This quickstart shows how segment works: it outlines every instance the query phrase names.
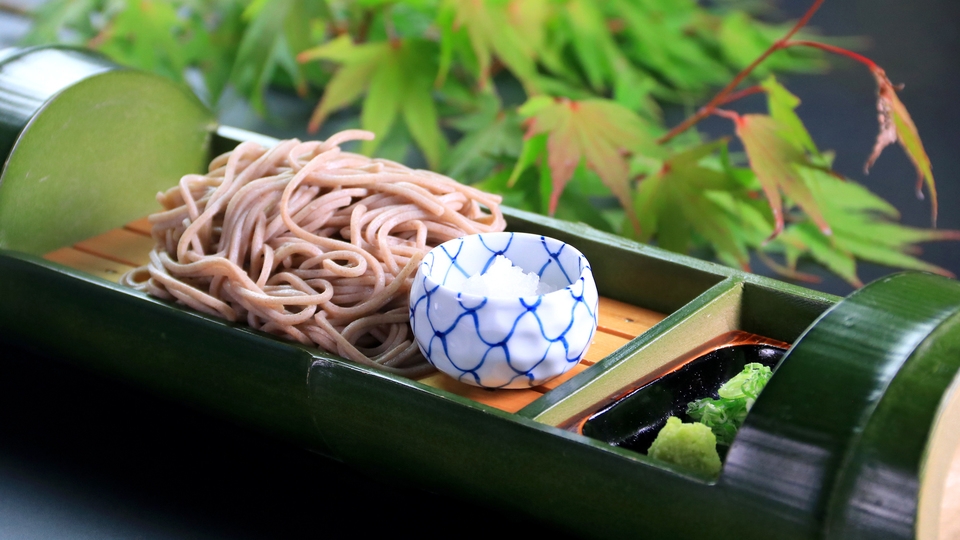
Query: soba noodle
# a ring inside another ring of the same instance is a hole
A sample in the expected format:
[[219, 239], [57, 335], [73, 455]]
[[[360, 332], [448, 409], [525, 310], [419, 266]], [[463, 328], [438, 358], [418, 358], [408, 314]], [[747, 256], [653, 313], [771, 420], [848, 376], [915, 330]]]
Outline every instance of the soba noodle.
[[185, 175], [176, 186], [156, 197], [165, 210], [149, 216], [157, 246], [150, 254], [150, 263], [125, 275], [121, 282], [160, 298], [178, 301], [194, 309], [324, 349], [357, 362], [412, 376], [432, 369], [421, 356], [408, 325], [408, 291], [420, 259], [432, 246], [466, 234], [503, 230], [506, 225], [498, 207], [501, 199], [428, 171], [410, 169], [400, 164], [341, 151], [339, 145], [347, 140], [372, 139], [372, 133], [349, 129], [321, 142], [283, 141], [269, 150], [249, 141], [213, 160], [206, 175]]

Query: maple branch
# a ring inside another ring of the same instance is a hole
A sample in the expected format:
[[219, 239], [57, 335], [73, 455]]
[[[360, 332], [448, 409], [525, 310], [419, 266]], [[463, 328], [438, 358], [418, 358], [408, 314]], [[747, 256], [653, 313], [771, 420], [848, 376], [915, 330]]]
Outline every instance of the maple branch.
[[363, 16], [358, 25], [357, 30], [357, 43], [364, 43], [367, 41], [371, 25], [374, 19], [374, 14], [373, 10], [365, 10]]
[[815, 48], [846, 57], [863, 64], [872, 70], [878, 67], [876, 63], [870, 59], [864, 56], [849, 50], [839, 47], [819, 42], [802, 40], [790, 41], [784, 44], [783, 48], [798, 46], [803, 46]]
[[765, 60], [776, 51], [786, 48], [789, 40], [807, 24], [814, 14], [823, 4], [824, 0], [815, 0], [809, 9], [783, 37], [774, 43], [748, 66], [739, 72], [729, 84], [725, 87], [709, 102], [694, 114], [673, 128], [666, 134], [656, 141], [660, 144], [664, 144], [712, 114], [717, 107], [725, 103], [730, 94]]
[[717, 105], [725, 105], [751, 95], [764, 92], [764, 89], [759, 85], [755, 85], [729, 95], [720, 103]]

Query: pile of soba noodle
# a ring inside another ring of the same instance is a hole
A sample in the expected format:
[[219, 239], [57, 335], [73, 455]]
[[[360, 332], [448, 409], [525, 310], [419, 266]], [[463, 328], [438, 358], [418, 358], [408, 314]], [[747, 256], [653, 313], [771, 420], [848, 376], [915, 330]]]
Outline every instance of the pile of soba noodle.
[[250, 141], [213, 160], [206, 175], [185, 175], [177, 186], [157, 196], [164, 210], [149, 217], [157, 245], [150, 255], [150, 263], [127, 274], [121, 282], [160, 298], [176, 300], [197, 310], [319, 347], [358, 362], [409, 375], [418, 375], [431, 369], [419, 352], [408, 323], [408, 291], [422, 255], [441, 242], [467, 234], [504, 230], [505, 223], [498, 206], [501, 199], [428, 171], [410, 169], [400, 164], [341, 151], [338, 145], [346, 141], [373, 138], [370, 132], [349, 129], [321, 142], [283, 141], [268, 150]]

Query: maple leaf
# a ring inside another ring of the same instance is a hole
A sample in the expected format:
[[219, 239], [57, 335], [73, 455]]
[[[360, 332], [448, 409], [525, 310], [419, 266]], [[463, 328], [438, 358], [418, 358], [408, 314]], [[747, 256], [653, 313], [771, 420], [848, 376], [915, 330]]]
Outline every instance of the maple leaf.
[[800, 100], [779, 83], [776, 81], [775, 77], [771, 76], [761, 83], [761, 87], [767, 95], [767, 102], [769, 114], [781, 127], [780, 135], [815, 158], [821, 158], [820, 153], [810, 135], [795, 110], [800, 104]]
[[186, 26], [186, 22], [178, 16], [176, 8], [168, 3], [148, 0], [127, 0], [119, 3], [121, 9], [107, 28], [92, 41], [102, 52], [124, 63], [137, 65], [178, 81], [184, 81], [184, 71], [188, 62], [181, 43], [178, 37]]
[[878, 84], [878, 97], [877, 106], [880, 131], [874, 147], [865, 165], [865, 172], [868, 172], [885, 147], [899, 141], [916, 169], [918, 177], [916, 190], [919, 198], [923, 199], [922, 188], [925, 182], [931, 195], [932, 219], [933, 225], [936, 225], [938, 207], [937, 194], [930, 160], [924, 149], [916, 127], [906, 108], [897, 95], [896, 88], [887, 77], [884, 70], [874, 64], [869, 67]]
[[[535, 94], [537, 90], [536, 52], [529, 41], [523, 38], [513, 23], [510, 11], [512, 3], [502, 0], [445, 0], [438, 20], [441, 36], [440, 68], [436, 80], [436, 86], [442, 85], [452, 61], [454, 50], [459, 50], [460, 54], [466, 61], [474, 60], [480, 88], [485, 88], [489, 81], [494, 57], [498, 59], [522, 82], [529, 95]], [[465, 51], [464, 34], [469, 45]]]
[[243, 17], [249, 23], [239, 46], [230, 79], [242, 94], [250, 97], [252, 107], [261, 114], [266, 114], [264, 91], [271, 83], [277, 70], [281, 70], [289, 76], [301, 97], [306, 94], [307, 82], [302, 69], [296, 61], [296, 54], [310, 46], [310, 23], [320, 15], [316, 3], [305, 0], [257, 0], [249, 5], [243, 13]]
[[477, 109], [466, 115], [448, 120], [444, 123], [460, 131], [463, 135], [452, 148], [445, 158], [447, 175], [466, 183], [473, 183], [488, 176], [498, 164], [516, 158], [518, 150], [521, 146], [523, 134], [518, 116], [514, 110], [505, 110], [497, 96], [491, 93], [481, 94]]
[[791, 142], [784, 127], [771, 116], [758, 114], [734, 115], [736, 131], [744, 146], [751, 167], [759, 181], [773, 213], [775, 225], [773, 236], [778, 235], [784, 227], [783, 202], [781, 192], [801, 207], [804, 211], [818, 226], [825, 235], [831, 235], [831, 228], [821, 211], [813, 195], [801, 176], [801, 168], [815, 166], [808, 158], [801, 148]]
[[640, 221], [642, 232], [639, 239], [647, 243], [656, 235], [660, 247], [673, 251], [687, 253], [696, 233], [712, 246], [718, 258], [726, 263], [748, 269], [749, 257], [748, 248], [758, 245], [769, 232], [769, 211], [765, 217], [743, 202], [743, 185], [724, 170], [709, 167], [701, 163], [705, 158], [726, 146], [726, 139], [707, 144], [703, 144], [675, 155], [664, 161], [658, 172], [641, 180], [635, 194], [634, 207]]
[[[552, 182], [552, 189], [548, 209], [550, 214], [554, 213], [565, 186], [582, 160], [595, 172], [627, 211], [635, 229], [639, 230], [639, 220], [633, 211], [627, 155], [640, 152], [659, 152], [649, 127], [644, 120], [631, 111], [612, 101], [601, 99], [574, 101], [541, 96], [530, 99], [519, 111], [528, 118], [526, 135], [528, 142], [540, 134], [547, 134], [545, 149]], [[522, 151], [518, 166], [525, 162]]]
[[[676, 101], [689, 96], [689, 92], [702, 92], [710, 86], [723, 84], [730, 76], [730, 70], [716, 57], [715, 46], [705, 46], [700, 39], [692, 38], [691, 34], [698, 24], [698, 9], [696, 1], [660, 0], [649, 2], [633, 2], [625, 0], [616, 0], [612, 5], [625, 26], [621, 37], [625, 46], [618, 47], [635, 63], [668, 84], [659, 86], [656, 90], [659, 96]], [[716, 34], [715, 29], [703, 34]]]
[[432, 96], [436, 65], [432, 60], [436, 57], [436, 44], [425, 40], [407, 39], [361, 44], [353, 44], [349, 36], [344, 35], [323, 45], [304, 51], [297, 57], [298, 61], [329, 60], [342, 64], [326, 86], [324, 93], [309, 122], [308, 131], [315, 132], [331, 112], [350, 105], [366, 92], [360, 115], [361, 128], [376, 133], [381, 138], [363, 142], [362, 151], [368, 154], [373, 153], [399, 117], [402, 117], [411, 135], [432, 169], [439, 168], [446, 141], [439, 128], [437, 108]]
[[775, 250], [782, 248], [787, 255], [788, 267], [795, 268], [798, 257], [807, 254], [856, 287], [863, 286], [856, 272], [856, 260], [865, 260], [892, 267], [926, 271], [952, 277], [949, 271], [921, 260], [914, 256], [918, 253], [917, 242], [960, 240], [960, 231], [925, 229], [904, 226], [894, 221], [900, 217], [895, 208], [860, 184], [839, 179], [825, 171], [806, 168], [803, 173], [808, 184], [812, 186], [821, 207], [833, 227], [833, 234], [828, 238], [808, 222], [800, 223], [788, 227], [770, 247]]

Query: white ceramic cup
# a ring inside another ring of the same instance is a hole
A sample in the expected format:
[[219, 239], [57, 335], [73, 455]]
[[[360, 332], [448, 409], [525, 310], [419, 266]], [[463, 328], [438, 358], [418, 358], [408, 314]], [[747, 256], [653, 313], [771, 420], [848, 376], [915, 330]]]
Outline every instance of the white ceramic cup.
[[[448, 241], [430, 251], [421, 262], [411, 290], [410, 303], [410, 320], [416, 340], [425, 357], [438, 369], [462, 382], [488, 388], [527, 388], [541, 384], [564, 373], [579, 362], [589, 346], [597, 327], [598, 292], [588, 261], [578, 250], [558, 240], [538, 235], [505, 232], [471, 235]], [[497, 255], [503, 255], [525, 271], [537, 273], [542, 281], [559, 289], [548, 294], [517, 297], [488, 297], [459, 292], [467, 278], [486, 270]]]

